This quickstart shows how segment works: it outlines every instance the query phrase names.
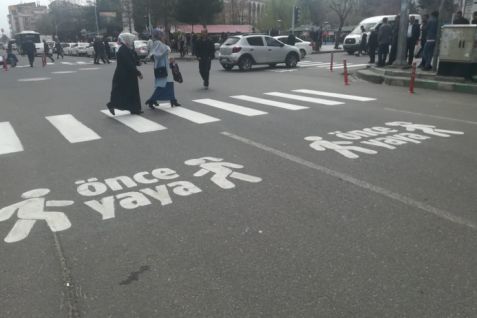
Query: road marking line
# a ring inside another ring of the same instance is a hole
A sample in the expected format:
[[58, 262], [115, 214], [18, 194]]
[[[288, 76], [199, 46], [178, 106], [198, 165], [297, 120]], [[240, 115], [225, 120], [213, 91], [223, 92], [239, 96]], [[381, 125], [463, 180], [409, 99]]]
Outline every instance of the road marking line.
[[55, 72], [52, 72], [52, 74], [68, 74], [77, 73], [77, 71], [59, 71]]
[[267, 112], [265, 112], [258, 110], [246, 107], [220, 101], [212, 99], [201, 99], [197, 100], [194, 100], [194, 102], [217, 108], [228, 111], [246, 116], [255, 116], [267, 114]]
[[286, 103], [274, 101], [266, 99], [258, 98], [250, 96], [244, 95], [239, 95], [235, 96], [231, 96], [231, 98], [247, 101], [260, 104], [276, 107], [285, 109], [290, 110], [299, 110], [308, 109], [309, 107], [302, 106]]
[[29, 82], [42, 81], [51, 80], [51, 78], [49, 77], [39, 77], [37, 78], [28, 78], [18, 79], [19, 82]]
[[153, 121], [147, 119], [138, 115], [132, 115], [129, 111], [125, 111], [115, 110], [116, 116], [110, 114], [109, 110], [102, 110], [101, 112], [127, 126], [135, 131], [139, 133], [143, 133], [163, 130], [167, 129], [167, 128]]
[[24, 150], [24, 149], [20, 140], [16, 134], [13, 128], [9, 122], [0, 122], [0, 155], [11, 153], [20, 152]]
[[477, 122], [453, 118], [443, 116], [433, 115], [415, 112], [409, 111], [400, 110], [391, 108], [384, 107], [385, 110], [389, 110], [390, 111], [404, 113], [417, 115], [430, 117], [433, 118], [448, 120], [465, 123], [475, 125], [477, 125]]
[[440, 209], [398, 193], [391, 191], [387, 189], [356, 178], [350, 175], [336, 171], [303, 159], [299, 157], [286, 153], [268, 146], [264, 145], [243, 137], [238, 136], [228, 132], [223, 132], [220, 134], [254, 147], [270, 153], [282, 158], [309, 168], [316, 170], [325, 174], [361, 188], [399, 202], [406, 205], [423, 211], [450, 222], [468, 227], [474, 230], [477, 230], [477, 225], [471, 221], [453, 214], [447, 211]]
[[326, 92], [313, 90], [305, 89], [298, 89], [292, 91], [294, 92], [308, 94], [314, 95], [331, 97], [349, 100], [360, 101], [364, 102], [367, 101], [373, 101], [377, 99], [375, 98], [363, 97], [354, 95], [342, 94]]
[[25, 68], [30, 67], [30, 65], [17, 65], [16, 68]]
[[291, 94], [282, 93], [278, 92], [271, 92], [269, 93], [265, 93], [265, 95], [267, 95], [285, 98], [290, 99], [300, 100], [301, 101], [313, 103], [325, 105], [329, 106], [340, 105], [345, 104], [342, 102], [334, 101], [309, 97]]
[[85, 71], [94, 70], [98, 70], [101, 68], [92, 67], [94, 68], [79, 68], [80, 71]]
[[61, 64], [66, 65], [74, 65], [74, 63], [68, 62], [60, 62]]
[[220, 121], [220, 119], [198, 112], [182, 107], [170, 107], [170, 105], [166, 103], [160, 104], [161, 108], [156, 108], [160, 110], [174, 115], [185, 119], [198, 124], [202, 124]]
[[[333, 64], [333, 68], [335, 69], [338, 68], [343, 67], [344, 64]], [[329, 63], [328, 65], [325, 65], [317, 66], [317, 68], [327, 68], [329, 67]]]
[[297, 67], [305, 68], [306, 66], [306, 68], [318, 66], [329, 66], [329, 63], [298, 63]]
[[69, 114], [63, 114], [65, 115], [49, 116], [45, 118], [71, 143], [75, 143], [84, 142], [88, 141], [101, 139], [101, 137], [92, 130], [76, 119], [73, 115]]

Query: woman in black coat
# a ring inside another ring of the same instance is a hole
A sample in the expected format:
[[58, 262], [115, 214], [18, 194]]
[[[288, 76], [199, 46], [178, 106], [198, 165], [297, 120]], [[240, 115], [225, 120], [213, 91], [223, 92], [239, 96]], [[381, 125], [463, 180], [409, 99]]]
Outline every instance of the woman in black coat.
[[142, 79], [143, 77], [140, 71], [136, 67], [136, 62], [132, 50], [135, 38], [135, 35], [128, 33], [123, 33], [119, 35], [119, 41], [121, 45], [117, 52], [117, 66], [113, 78], [111, 96], [110, 101], [107, 106], [111, 114], [115, 114], [115, 109], [123, 110], [127, 110], [131, 112], [131, 114], [138, 114], [142, 113], [138, 79]]

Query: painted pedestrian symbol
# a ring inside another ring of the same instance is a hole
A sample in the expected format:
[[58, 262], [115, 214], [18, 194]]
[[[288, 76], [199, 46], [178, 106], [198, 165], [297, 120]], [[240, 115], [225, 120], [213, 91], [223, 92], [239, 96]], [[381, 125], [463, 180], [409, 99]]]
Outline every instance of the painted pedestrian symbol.
[[407, 128], [405, 129], [410, 132], [420, 131], [427, 134], [442, 137], [451, 137], [451, 135], [462, 135], [465, 133], [464, 132], [448, 130], [438, 129], [436, 129], [436, 126], [430, 125], [420, 124], [416, 124], [409, 122], [389, 122], [391, 123], [386, 123], [387, 126], [395, 126]]
[[349, 141], [328, 141], [318, 136], [311, 136], [304, 139], [308, 141], [314, 141], [310, 145], [310, 147], [318, 151], [333, 150], [350, 159], [356, 159], [360, 157], [353, 152], [359, 152], [367, 154], [377, 154], [377, 151], [372, 150], [358, 146], [353, 146], [353, 142]]
[[0, 209], [0, 222], [5, 221], [12, 217], [17, 212], [18, 219], [4, 240], [6, 243], [12, 243], [20, 241], [28, 237], [29, 234], [36, 222], [43, 219], [47, 224], [52, 232], [57, 232], [66, 230], [70, 228], [71, 224], [68, 218], [63, 212], [45, 211], [45, 207], [65, 207], [74, 204], [74, 201], [60, 201], [50, 200], [46, 201], [45, 196], [50, 193], [50, 189], [36, 189], [23, 193], [21, 197], [25, 200]]
[[236, 163], [223, 162], [223, 159], [211, 157], [201, 157], [203, 158], [192, 159], [185, 161], [185, 164], [191, 166], [199, 166], [201, 169], [194, 174], [195, 177], [201, 177], [206, 175], [209, 173], [215, 174], [211, 177], [211, 181], [223, 189], [231, 189], [235, 188], [235, 184], [227, 178], [235, 179], [252, 183], [258, 183], [262, 181], [262, 179], [254, 176], [236, 172], [232, 169], [241, 169], [245, 167]]

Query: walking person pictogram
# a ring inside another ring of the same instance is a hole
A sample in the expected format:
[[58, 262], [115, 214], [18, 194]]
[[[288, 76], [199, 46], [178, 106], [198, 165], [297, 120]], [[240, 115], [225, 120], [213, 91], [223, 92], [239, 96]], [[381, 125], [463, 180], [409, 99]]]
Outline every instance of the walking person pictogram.
[[66, 230], [70, 228], [71, 224], [67, 216], [62, 212], [46, 211], [45, 207], [65, 207], [74, 204], [74, 201], [66, 201], [46, 200], [45, 196], [50, 193], [50, 189], [36, 189], [23, 193], [21, 197], [25, 200], [0, 209], [0, 222], [8, 220], [17, 212], [18, 219], [8, 234], [4, 239], [5, 242], [12, 243], [20, 241], [28, 237], [29, 234], [36, 222], [43, 219], [47, 224], [52, 232], [57, 232]]
[[254, 176], [236, 172], [232, 169], [241, 169], [245, 167], [236, 163], [223, 162], [223, 159], [211, 157], [201, 157], [203, 158], [192, 159], [185, 161], [185, 164], [191, 166], [199, 166], [201, 169], [194, 174], [195, 177], [201, 177], [206, 175], [209, 173], [215, 174], [211, 177], [211, 181], [223, 189], [230, 189], [235, 188], [235, 184], [227, 179], [230, 178], [235, 179], [252, 183], [258, 183], [262, 181], [262, 179]]

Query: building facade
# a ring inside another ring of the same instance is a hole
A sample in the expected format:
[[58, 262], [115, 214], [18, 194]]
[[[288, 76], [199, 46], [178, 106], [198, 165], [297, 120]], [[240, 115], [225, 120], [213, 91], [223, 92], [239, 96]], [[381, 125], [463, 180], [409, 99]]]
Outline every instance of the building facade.
[[261, 17], [263, 16], [266, 4], [266, 0], [224, 0], [224, 9], [221, 16], [218, 20], [225, 24], [245, 24], [256, 25]]
[[30, 2], [32, 3], [27, 3], [15, 5], [8, 6], [9, 13], [8, 17], [10, 28], [12, 35], [26, 30], [30, 30], [35, 31], [37, 22], [42, 16], [48, 12], [47, 6], [38, 5], [34, 2]]

